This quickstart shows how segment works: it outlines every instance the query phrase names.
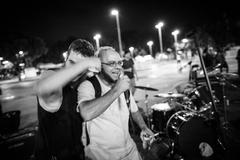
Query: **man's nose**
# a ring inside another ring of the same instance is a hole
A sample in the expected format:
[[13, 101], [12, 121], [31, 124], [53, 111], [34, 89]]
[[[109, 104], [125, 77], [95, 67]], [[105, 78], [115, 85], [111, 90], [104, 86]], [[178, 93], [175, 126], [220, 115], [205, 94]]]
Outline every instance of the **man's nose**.
[[116, 67], [114, 68], [121, 70], [123, 69], [121, 65], [116, 65]]

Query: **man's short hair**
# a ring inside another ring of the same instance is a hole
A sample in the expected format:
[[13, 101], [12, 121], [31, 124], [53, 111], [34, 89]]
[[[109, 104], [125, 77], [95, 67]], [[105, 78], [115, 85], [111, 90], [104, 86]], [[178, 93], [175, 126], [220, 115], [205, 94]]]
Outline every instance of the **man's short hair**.
[[84, 56], [85, 57], [90, 57], [94, 56], [94, 48], [92, 44], [86, 40], [82, 39], [77, 39], [73, 41], [70, 45], [68, 49], [68, 55], [66, 56], [69, 56], [70, 52], [73, 51], [74, 51]]
[[100, 57], [102, 57], [102, 54], [110, 50], [118, 53], [113, 47], [109, 46], [104, 46], [102, 47], [101, 47], [96, 51], [95, 56]]

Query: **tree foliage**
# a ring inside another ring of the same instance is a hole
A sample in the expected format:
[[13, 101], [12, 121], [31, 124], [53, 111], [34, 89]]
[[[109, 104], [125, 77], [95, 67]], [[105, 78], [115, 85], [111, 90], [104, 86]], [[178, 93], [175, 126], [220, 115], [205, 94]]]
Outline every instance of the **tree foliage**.
[[17, 54], [19, 54], [19, 51], [23, 51], [24, 53], [24, 58], [28, 60], [28, 66], [32, 66], [32, 62], [43, 55], [47, 54], [48, 50], [48, 49], [43, 39], [39, 37], [29, 36], [25, 36], [18, 34], [14, 34], [10, 35], [6, 35], [8, 36], [2, 38], [1, 40], [0, 49], [0, 56], [7, 60], [14, 62], [18, 61], [17, 60]]

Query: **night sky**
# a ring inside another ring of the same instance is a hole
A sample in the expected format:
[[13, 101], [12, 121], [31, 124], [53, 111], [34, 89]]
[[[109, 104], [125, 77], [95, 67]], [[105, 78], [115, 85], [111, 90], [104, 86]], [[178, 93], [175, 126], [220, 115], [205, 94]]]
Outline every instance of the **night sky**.
[[[16, 32], [32, 36], [37, 36], [42, 38], [46, 41], [51, 43], [55, 41], [64, 39], [71, 36], [92, 38], [95, 33], [100, 33], [103, 39], [113, 35], [117, 36], [115, 17], [111, 16], [110, 12], [113, 7], [119, 10], [120, 22], [122, 32], [134, 31], [145, 35], [145, 38], [151, 38], [152, 35], [157, 36], [157, 31], [154, 27], [157, 22], [161, 20], [165, 23], [163, 30], [163, 36], [171, 35], [171, 32], [175, 29], [179, 29], [181, 33], [185, 33], [192, 29], [193, 27], [207, 25], [223, 19], [223, 15], [227, 15], [228, 19], [238, 26], [240, 22], [238, 10], [236, 2], [227, 1], [223, 2], [210, 2], [202, 0], [200, 1], [195, 0], [189, 1], [156, 0], [126, 1], [101, 1], [81, 0], [75, 1], [71, 0], [47, 1], [34, 0], [30, 1], [12, 1], [8, 0], [5, 4], [1, 6], [0, 15], [1, 13], [1, 34]], [[143, 39], [143, 41], [147, 41], [149, 39]]]

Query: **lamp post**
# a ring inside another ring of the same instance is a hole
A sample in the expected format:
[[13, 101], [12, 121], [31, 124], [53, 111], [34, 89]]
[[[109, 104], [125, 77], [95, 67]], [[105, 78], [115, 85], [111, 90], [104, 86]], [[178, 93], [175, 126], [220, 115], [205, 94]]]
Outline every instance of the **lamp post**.
[[22, 79], [26, 78], [24, 77], [25, 75], [24, 71], [25, 67], [25, 61], [24, 57], [25, 55], [23, 51], [21, 50], [16, 54], [17, 60], [17, 68], [19, 81], [22, 81]]
[[114, 9], [111, 11], [112, 16], [113, 15], [116, 16], [117, 31], [118, 35], [119, 49], [120, 54], [122, 57], [123, 53], [122, 47], [121, 36], [120, 25], [119, 18], [119, 14], [118, 10]]
[[149, 50], [152, 57], [153, 56], [152, 49], [153, 41], [148, 41], [147, 44], [149, 46]]
[[188, 59], [190, 57], [188, 53], [189, 53], [187, 47], [188, 49], [188, 44], [189, 40], [185, 38], [181, 40], [182, 44], [183, 51], [185, 55], [185, 58]]
[[156, 26], [155, 24], [155, 28], [158, 29], [159, 38], [160, 46], [160, 53], [164, 52], [163, 51], [162, 37], [162, 33], [161, 29], [164, 24], [163, 22], [159, 22]]
[[131, 54], [132, 57], [133, 55], [134, 47], [129, 47], [129, 50]]
[[179, 34], [179, 30], [176, 30], [172, 32], [173, 37], [174, 35], [174, 39], [175, 53], [175, 57], [176, 59], [177, 49], [178, 51], [178, 46], [177, 35]]
[[99, 40], [101, 37], [101, 35], [100, 34], [96, 34], [93, 38], [95, 39], [96, 43], [96, 49], [98, 50], [100, 46]]
[[[0, 57], [0, 66], [1, 68], [2, 64], [3, 57]], [[0, 89], [0, 91], [1, 91], [1, 90]], [[0, 113], [1, 113], [1, 112], [0, 111]]]
[[176, 30], [172, 32], [173, 37], [174, 35], [174, 41], [176, 47], [177, 45], [177, 35], [179, 34], [179, 30]]

